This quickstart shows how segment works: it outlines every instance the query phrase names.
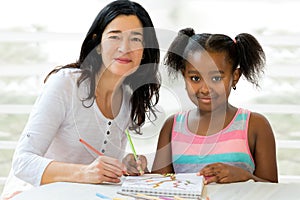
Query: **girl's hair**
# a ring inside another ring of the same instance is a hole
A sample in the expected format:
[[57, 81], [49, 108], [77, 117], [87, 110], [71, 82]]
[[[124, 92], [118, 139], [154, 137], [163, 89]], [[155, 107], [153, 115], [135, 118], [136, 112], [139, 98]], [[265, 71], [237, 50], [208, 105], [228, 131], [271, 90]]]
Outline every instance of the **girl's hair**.
[[228, 62], [232, 65], [232, 72], [239, 67], [241, 72], [247, 80], [253, 84], [258, 87], [259, 86], [258, 81], [263, 70], [265, 63], [265, 54], [261, 46], [257, 40], [251, 35], [247, 33], [243, 33], [239, 34], [233, 39], [226, 35], [220, 34], [207, 34], [209, 33], [196, 34], [192, 28], [187, 28], [179, 31], [177, 36], [171, 44], [166, 55], [164, 59], [165, 64], [169, 67], [169, 74], [176, 74], [181, 71], [185, 69], [185, 63], [186, 63], [188, 54], [199, 51], [205, 51], [219, 53], [224, 52], [226, 53]]
[[[147, 11], [138, 3], [127, 0], [116, 0], [104, 7], [98, 14], [90, 28], [83, 42], [79, 58], [77, 62], [56, 68], [48, 74], [45, 80], [52, 74], [64, 68], [77, 68], [81, 69], [81, 74], [77, 82], [77, 86], [79, 87], [81, 83], [87, 80], [90, 82], [90, 90], [88, 96], [82, 100], [82, 104], [86, 107], [91, 107], [95, 99], [96, 77], [102, 65], [102, 57], [97, 53], [96, 48], [101, 42], [103, 32], [107, 25], [119, 15], [134, 15], [138, 17], [142, 24], [144, 29], [144, 48], [143, 55], [140, 66], [137, 71], [125, 78], [124, 83], [132, 89], [133, 94], [130, 100], [132, 105], [131, 115], [132, 123], [130, 128], [138, 131], [140, 126], [145, 122], [145, 117], [153, 113], [156, 118], [153, 106], [155, 106], [159, 100], [160, 78], [158, 70], [160, 55], [158, 42], [152, 21]], [[93, 100], [91, 104], [87, 106], [85, 103], [92, 99]], [[156, 97], [153, 102], [152, 97]]]

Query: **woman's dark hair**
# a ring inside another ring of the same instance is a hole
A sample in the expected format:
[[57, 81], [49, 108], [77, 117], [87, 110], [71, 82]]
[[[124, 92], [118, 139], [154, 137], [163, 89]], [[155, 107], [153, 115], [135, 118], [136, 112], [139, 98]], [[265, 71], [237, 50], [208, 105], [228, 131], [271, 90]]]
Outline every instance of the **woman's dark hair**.
[[226, 52], [228, 62], [232, 64], [232, 72], [239, 67], [241, 72], [247, 80], [256, 86], [259, 86], [258, 80], [263, 70], [265, 63], [265, 54], [261, 46], [257, 40], [251, 35], [247, 33], [242, 33], [237, 35], [233, 41], [229, 36], [221, 34], [211, 34], [205, 33], [199, 34], [195, 34], [194, 30], [190, 28], [186, 28], [179, 31], [178, 35], [171, 44], [166, 55], [164, 59], [165, 64], [169, 67], [169, 73], [176, 75], [178, 71], [181, 71], [185, 69], [185, 65], [188, 54], [193, 52], [205, 50], [209, 52], [217, 52], [215, 53]]
[[[130, 100], [132, 105], [131, 115], [132, 123], [131, 129], [137, 130], [145, 121], [145, 117], [151, 114], [155, 115], [153, 106], [155, 106], [159, 100], [160, 78], [158, 67], [160, 59], [160, 54], [158, 42], [152, 21], [146, 10], [138, 3], [127, 0], [116, 0], [104, 7], [98, 14], [90, 28], [83, 42], [78, 62], [56, 68], [49, 73], [45, 80], [53, 73], [55, 73], [61, 69], [66, 68], [80, 68], [81, 75], [77, 82], [78, 88], [82, 82], [86, 80], [90, 81], [90, 90], [88, 96], [82, 100], [84, 106], [89, 108], [93, 104], [95, 99], [96, 77], [102, 65], [102, 59], [97, 53], [96, 48], [101, 42], [103, 32], [107, 25], [119, 15], [136, 15], [142, 24], [144, 29], [143, 38], [144, 36], [144, 45], [143, 58], [139, 67], [136, 72], [132, 74], [125, 79], [123, 84], [129, 85], [133, 92], [133, 94]], [[86, 106], [85, 102], [92, 99], [94, 101], [91, 105]], [[151, 98], [155, 97], [154, 100]]]

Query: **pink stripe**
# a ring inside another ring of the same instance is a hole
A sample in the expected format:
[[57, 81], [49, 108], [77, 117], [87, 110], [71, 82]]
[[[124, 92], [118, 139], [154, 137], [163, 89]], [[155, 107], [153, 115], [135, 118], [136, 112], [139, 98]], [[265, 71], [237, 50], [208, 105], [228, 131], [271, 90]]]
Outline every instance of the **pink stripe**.
[[222, 142], [210, 144], [194, 144], [179, 142], [172, 141], [172, 154], [197, 155], [204, 155], [219, 154], [237, 152], [244, 153], [248, 154], [248, 148], [246, 143], [245, 145], [245, 140], [237, 139], [238, 140], [233, 140]]
[[183, 134], [173, 131], [172, 136], [172, 141], [181, 141], [186, 143], [201, 144], [205, 143], [206, 144], [213, 144], [219, 142], [221, 142], [232, 139], [232, 138], [239, 139], [248, 139], [244, 137], [246, 135], [244, 130], [237, 130], [232, 132], [224, 133], [225, 134], [220, 133], [208, 136], [200, 136], [193, 134], [192, 133], [187, 135]]

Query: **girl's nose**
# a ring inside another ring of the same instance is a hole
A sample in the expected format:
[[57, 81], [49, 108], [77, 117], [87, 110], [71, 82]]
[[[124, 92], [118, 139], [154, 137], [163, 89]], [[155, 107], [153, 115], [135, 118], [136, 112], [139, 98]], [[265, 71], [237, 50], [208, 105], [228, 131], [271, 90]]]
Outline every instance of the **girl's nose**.
[[207, 83], [203, 80], [204, 81], [201, 81], [199, 89], [199, 92], [205, 95], [208, 95], [209, 93], [209, 87]]

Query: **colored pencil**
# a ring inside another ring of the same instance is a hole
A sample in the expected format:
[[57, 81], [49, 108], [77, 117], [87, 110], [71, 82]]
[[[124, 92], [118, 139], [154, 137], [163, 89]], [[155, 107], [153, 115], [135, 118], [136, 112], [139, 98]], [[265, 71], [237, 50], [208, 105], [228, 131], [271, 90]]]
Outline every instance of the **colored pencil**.
[[121, 194], [120, 195], [132, 197], [136, 199], [149, 200], [153, 200], [153, 197], [147, 196], [149, 195], [145, 196], [138, 195], [136, 194], [123, 192], [117, 191], [117, 194]]
[[96, 196], [102, 199], [111, 200], [113, 199], [100, 193], [96, 193]]
[[135, 160], [139, 160], [138, 159], [134, 146], [130, 135], [128, 129], [126, 129], [125, 132], [130, 145], [132, 151], [134, 156]]
[[[133, 144], [131, 137], [129, 133], [128, 129], [126, 129], [125, 132], [131, 148], [133, 154], [136, 161], [138, 160], [138, 157]], [[143, 173], [143, 171], [144, 170], [140, 169], [140, 173]]]
[[83, 144], [88, 148], [100, 156], [103, 156], [104, 154], [100, 152], [85, 141], [84, 140], [80, 138], [79, 141]]

